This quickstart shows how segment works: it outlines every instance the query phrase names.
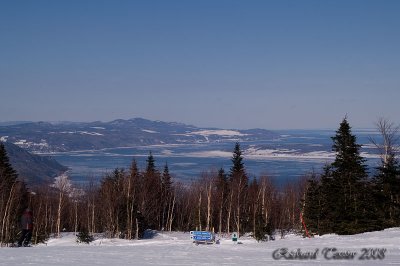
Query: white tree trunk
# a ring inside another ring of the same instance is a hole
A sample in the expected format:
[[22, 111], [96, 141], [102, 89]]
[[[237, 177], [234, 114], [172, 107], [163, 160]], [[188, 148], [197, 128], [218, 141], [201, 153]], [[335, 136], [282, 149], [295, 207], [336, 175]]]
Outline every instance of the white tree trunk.
[[219, 235], [221, 238], [222, 228], [222, 218], [223, 208], [224, 196], [223, 198], [224, 193], [222, 191], [221, 193], [221, 199], [219, 211]]
[[57, 237], [60, 237], [61, 218], [62, 201], [63, 199], [63, 194], [60, 190], [59, 197], [59, 201], [57, 215], [56, 230], [57, 228]]
[[201, 219], [201, 206], [202, 196], [200, 192], [199, 196], [198, 207], [198, 224], [200, 232], [202, 230]]
[[74, 227], [75, 235], [77, 235], [78, 219], [78, 202], [76, 199], [75, 204], [75, 225]]
[[174, 208], [176, 199], [175, 194], [174, 192], [174, 194], [172, 203], [171, 212], [170, 210], [169, 224], [169, 228], [168, 228], [171, 233], [172, 230], [172, 225], [174, 217]]
[[211, 182], [210, 182], [207, 188], [207, 212], [206, 227], [206, 231], [209, 231], [210, 229], [211, 210]]
[[228, 211], [227, 226], [227, 232], [229, 236], [230, 233], [230, 224], [231, 218], [232, 206], [233, 196], [233, 192], [231, 189], [230, 193], [230, 197]]

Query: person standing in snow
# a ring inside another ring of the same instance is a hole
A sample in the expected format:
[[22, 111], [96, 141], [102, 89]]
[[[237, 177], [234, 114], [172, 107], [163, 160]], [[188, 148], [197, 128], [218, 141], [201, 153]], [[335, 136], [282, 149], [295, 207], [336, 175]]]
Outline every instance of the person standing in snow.
[[18, 242], [18, 246], [21, 247], [22, 245], [24, 246], [28, 246], [32, 236], [33, 225], [33, 221], [32, 212], [28, 207], [23, 213], [21, 217], [21, 228], [22, 230], [21, 235]]

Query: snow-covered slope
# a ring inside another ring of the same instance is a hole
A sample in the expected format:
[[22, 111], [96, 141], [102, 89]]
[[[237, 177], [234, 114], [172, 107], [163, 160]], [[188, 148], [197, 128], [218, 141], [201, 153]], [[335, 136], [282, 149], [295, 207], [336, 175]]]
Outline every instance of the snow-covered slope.
[[[50, 239], [46, 245], [42, 244], [31, 248], [0, 248], [0, 265], [55, 265], [59, 266], [100, 265], [249, 265], [369, 265], [387, 265], [400, 264], [400, 228], [392, 228], [384, 231], [367, 233], [351, 236], [326, 235], [309, 239], [294, 235], [289, 235], [284, 238], [273, 241], [259, 243], [249, 237], [239, 239], [240, 244], [235, 244], [228, 238], [222, 238], [220, 244], [206, 245], [196, 245], [191, 242], [189, 233], [176, 232], [170, 233], [157, 233], [151, 238], [140, 240], [103, 239], [99, 238], [89, 245], [76, 243], [74, 234], [65, 234], [59, 239]], [[301, 254], [316, 253], [316, 259], [296, 259], [290, 260], [278, 255], [283, 253], [285, 247], [290, 252], [296, 253], [300, 249]], [[365, 256], [365, 252], [370, 255], [372, 250], [381, 252], [381, 259], [374, 259], [370, 256]], [[334, 259], [335, 253], [347, 256], [353, 254], [353, 258]], [[336, 253], [332, 248], [338, 249]]]

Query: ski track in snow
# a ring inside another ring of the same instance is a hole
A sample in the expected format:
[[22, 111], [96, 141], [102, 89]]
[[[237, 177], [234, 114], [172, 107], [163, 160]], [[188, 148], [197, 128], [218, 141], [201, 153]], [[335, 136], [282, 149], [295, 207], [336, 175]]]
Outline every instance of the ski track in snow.
[[[381, 231], [349, 236], [325, 235], [309, 239], [296, 235], [289, 235], [282, 239], [259, 243], [249, 237], [243, 237], [238, 240], [243, 244], [235, 244], [228, 238], [222, 238], [220, 244], [206, 245], [196, 245], [191, 242], [189, 233], [176, 232], [168, 233], [157, 233], [154, 238], [139, 240], [103, 239], [97, 239], [89, 245], [76, 243], [73, 233], [64, 234], [61, 239], [50, 239], [46, 245], [42, 244], [28, 248], [0, 248], [0, 264], [5, 266], [28, 265], [86, 266], [93, 265], [177, 265], [270, 265], [400, 265], [400, 228], [394, 228]], [[272, 253], [279, 248], [287, 248], [291, 251], [296, 251], [299, 247], [302, 252], [314, 252], [317, 248], [319, 251], [316, 260], [273, 260]], [[353, 260], [328, 260], [321, 254], [322, 248], [336, 248], [340, 251], [357, 253]], [[383, 248], [387, 249], [384, 260], [358, 260], [362, 253], [362, 248]]]

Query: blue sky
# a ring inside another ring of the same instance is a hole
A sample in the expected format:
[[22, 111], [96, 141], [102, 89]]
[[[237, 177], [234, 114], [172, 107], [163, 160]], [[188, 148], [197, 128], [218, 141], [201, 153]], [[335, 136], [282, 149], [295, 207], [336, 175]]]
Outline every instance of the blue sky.
[[141, 117], [155, 120], [174, 121], [208, 127], [285, 129], [292, 128], [336, 128], [347, 113], [352, 127], [372, 127], [379, 117], [385, 117], [396, 123], [400, 123], [399, 101], [400, 95], [400, 1], [320, 1], [205, 1], [143, 1], [77, 1], [0, 1], [0, 121], [25, 120], [62, 121], [108, 121], [119, 118]]

